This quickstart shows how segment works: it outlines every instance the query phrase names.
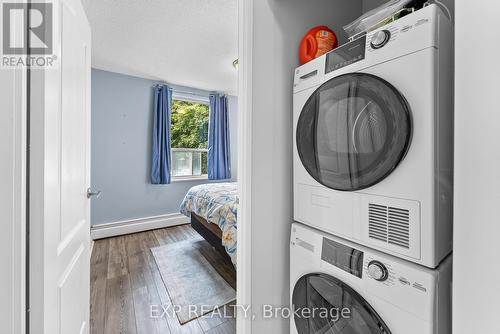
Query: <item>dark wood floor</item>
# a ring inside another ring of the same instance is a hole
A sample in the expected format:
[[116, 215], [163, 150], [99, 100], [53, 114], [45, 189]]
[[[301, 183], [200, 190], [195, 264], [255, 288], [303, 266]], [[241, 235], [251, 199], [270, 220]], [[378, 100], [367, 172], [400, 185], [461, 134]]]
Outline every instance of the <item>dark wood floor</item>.
[[[188, 225], [174, 227], [105, 239], [97, 240], [94, 245], [91, 261], [91, 291], [90, 334], [126, 333], [151, 334], [178, 334], [183, 333], [234, 334], [236, 325], [235, 317], [217, 317], [209, 314], [181, 326], [176, 317], [169, 311], [165, 317], [157, 318], [150, 317], [151, 311], [151, 305], [171, 305], [170, 299], [152, 254], [150, 248], [185, 240], [192, 240], [208, 250], [203, 253], [208, 260], [228, 282], [234, 288], [236, 284], [236, 275], [234, 271], [219, 271], [218, 262], [222, 257], [217, 257], [206, 241], [198, 242], [202, 238]], [[233, 315], [231, 307], [227, 307], [227, 314]]]

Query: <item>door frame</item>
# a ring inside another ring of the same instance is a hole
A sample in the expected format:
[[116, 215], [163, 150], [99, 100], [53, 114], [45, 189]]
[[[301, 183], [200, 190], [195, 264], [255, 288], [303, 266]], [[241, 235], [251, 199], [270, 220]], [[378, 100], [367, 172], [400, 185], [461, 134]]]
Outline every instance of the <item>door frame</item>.
[[[0, 191], [0, 216], [5, 224], [0, 235], [0, 262], [7, 275], [0, 275], [0, 283], [2, 287], [2, 297], [0, 301], [0, 332], [9, 334], [26, 333], [28, 314], [27, 306], [28, 302], [28, 278], [29, 274], [27, 265], [28, 261], [27, 234], [29, 217], [27, 211], [28, 205], [29, 181], [28, 177], [29, 167], [29, 149], [28, 144], [29, 136], [28, 132], [29, 126], [29, 70], [24, 67], [9, 69], [0, 69], [0, 108], [1, 112], [0, 119], [0, 153], [2, 157], [0, 164], [0, 180], [2, 184]], [[24, 34], [25, 25], [29, 18], [26, 14], [24, 22], [20, 20], [11, 32], [13, 39], [22, 45], [29, 41]]]
[[[6, 122], [0, 122], [0, 136], [2, 143], [0, 150], [3, 157], [0, 164], [0, 180], [5, 182], [0, 189], [0, 216], [6, 224], [2, 230], [0, 237], [2, 252], [0, 256], [3, 269], [11, 275], [1, 275], [0, 280], [3, 294], [0, 300], [0, 309], [1, 313], [0, 332], [9, 334], [26, 333], [27, 295], [27, 223], [28, 219], [27, 210], [27, 200], [28, 186], [27, 182], [28, 160], [28, 107], [28, 70], [23, 68], [15, 69], [2, 69], [0, 73], [2, 77], [0, 83], [7, 85], [0, 90], [0, 107], [2, 111], [2, 118], [6, 117]], [[22, 27], [15, 32], [15, 38], [20, 38], [22, 30]]]
[[[239, 65], [238, 74], [238, 137], [238, 181], [239, 197], [237, 241], [237, 305], [250, 306], [252, 286], [251, 276], [252, 266], [252, 218], [251, 214], [252, 196], [252, 114], [252, 97], [253, 31], [253, 0], [238, 0], [238, 61]], [[238, 315], [236, 334], [250, 334], [252, 330], [252, 319], [251, 314], [246, 314], [239, 308]]]

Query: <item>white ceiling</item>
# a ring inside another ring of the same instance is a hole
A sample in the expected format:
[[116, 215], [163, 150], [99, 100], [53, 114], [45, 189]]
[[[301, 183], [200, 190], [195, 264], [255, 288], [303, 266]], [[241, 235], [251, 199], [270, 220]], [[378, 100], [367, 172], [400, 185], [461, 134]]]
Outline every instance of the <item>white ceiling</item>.
[[92, 31], [92, 67], [151, 79], [165, 81], [169, 83], [207, 90], [224, 92], [235, 95], [237, 88], [237, 72], [231, 64], [237, 57], [237, 0], [83, 0]]

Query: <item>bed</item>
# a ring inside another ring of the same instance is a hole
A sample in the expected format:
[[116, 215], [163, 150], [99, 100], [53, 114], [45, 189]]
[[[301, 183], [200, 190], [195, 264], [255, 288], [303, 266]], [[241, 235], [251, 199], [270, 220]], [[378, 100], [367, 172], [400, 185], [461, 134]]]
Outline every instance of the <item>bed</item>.
[[236, 249], [238, 192], [236, 182], [228, 182], [224, 183], [215, 183], [199, 185], [190, 188], [180, 206], [180, 212], [185, 215], [191, 218], [191, 226], [226, 258], [231, 260], [234, 265], [236, 265]]

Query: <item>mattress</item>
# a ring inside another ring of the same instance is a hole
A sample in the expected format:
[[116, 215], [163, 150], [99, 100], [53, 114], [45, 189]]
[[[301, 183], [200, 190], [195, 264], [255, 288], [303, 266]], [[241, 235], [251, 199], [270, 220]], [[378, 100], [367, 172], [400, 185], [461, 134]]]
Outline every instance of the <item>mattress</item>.
[[236, 182], [228, 182], [224, 183], [214, 183], [199, 185], [190, 188], [180, 206], [180, 212], [190, 218], [192, 212], [205, 219], [210, 223], [216, 224], [222, 230], [222, 244], [234, 264], [236, 264], [237, 226], [238, 191]]

